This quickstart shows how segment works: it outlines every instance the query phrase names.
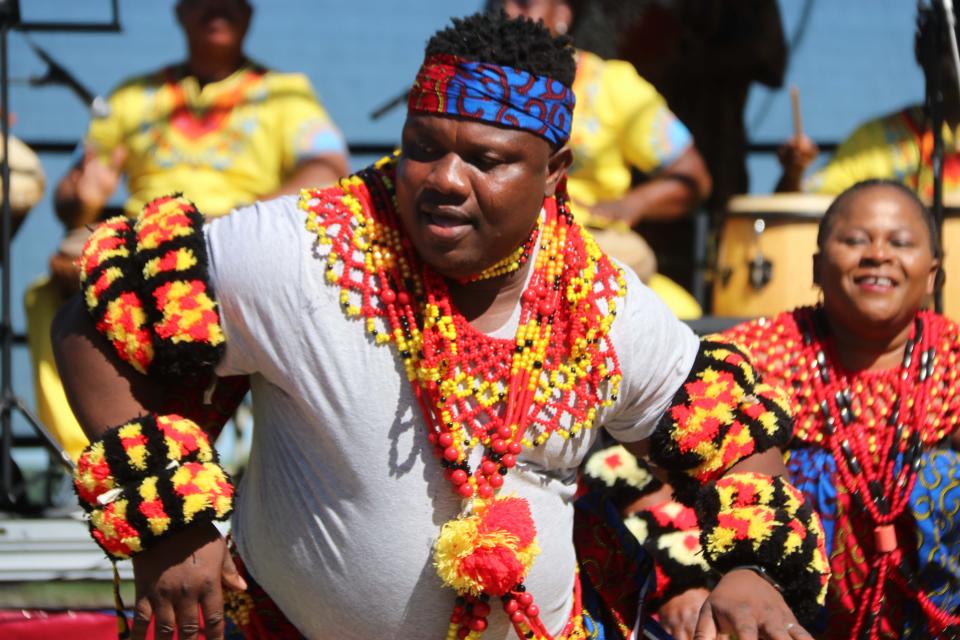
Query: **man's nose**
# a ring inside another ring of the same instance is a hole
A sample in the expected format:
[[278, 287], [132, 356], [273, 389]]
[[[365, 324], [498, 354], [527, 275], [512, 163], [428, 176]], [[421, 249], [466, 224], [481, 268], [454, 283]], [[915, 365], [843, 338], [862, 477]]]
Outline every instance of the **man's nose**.
[[441, 194], [463, 196], [467, 195], [470, 189], [466, 163], [455, 153], [449, 152], [435, 162], [428, 177], [428, 185], [435, 191]]

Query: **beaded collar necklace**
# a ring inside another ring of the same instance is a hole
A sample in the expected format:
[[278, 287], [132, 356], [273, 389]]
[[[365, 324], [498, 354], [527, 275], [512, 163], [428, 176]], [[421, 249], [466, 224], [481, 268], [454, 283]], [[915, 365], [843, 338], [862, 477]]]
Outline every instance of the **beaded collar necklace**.
[[[307, 225], [330, 250], [325, 260], [326, 279], [340, 287], [340, 302], [346, 315], [361, 318], [376, 344], [394, 344], [425, 418], [428, 440], [456, 494], [464, 500], [462, 516], [444, 524], [434, 548], [434, 560], [441, 579], [458, 594], [447, 637], [477, 639], [486, 630], [490, 596], [499, 597], [519, 638], [552, 639], [539, 618], [539, 609], [523, 582], [538, 551], [536, 530], [527, 500], [511, 495], [499, 496], [505, 477], [524, 449], [542, 445], [554, 434], [566, 439], [592, 426], [599, 408], [614, 402], [622, 373], [608, 334], [625, 287], [622, 273], [597, 247], [592, 238], [573, 221], [563, 196], [545, 201], [543, 219], [533, 241], [539, 243], [530, 278], [522, 297], [519, 323], [514, 340], [495, 339], [478, 332], [452, 307], [445, 279], [421, 263], [397, 224], [393, 182], [396, 161], [385, 158], [372, 168], [341, 181], [337, 188], [303, 192], [300, 206], [307, 211]], [[482, 450], [479, 464], [471, 468], [470, 453]], [[573, 617], [564, 636], [580, 625]]]
[[903, 360], [896, 374], [897, 394], [884, 428], [880, 431], [874, 449], [868, 444], [864, 426], [855, 419], [849, 385], [845, 377], [832, 368], [824, 348], [829, 330], [824, 311], [818, 308], [798, 317], [798, 324], [814, 370], [811, 379], [816, 401], [824, 417], [823, 424], [827, 447], [835, 461], [838, 477], [846, 489], [855, 508], [866, 515], [873, 526], [873, 550], [863, 549], [869, 571], [856, 603], [855, 623], [849, 637], [879, 639], [887, 581], [896, 584], [905, 594], [919, 602], [933, 629], [941, 629], [960, 622], [960, 617], [949, 615], [935, 606], [918, 586], [898, 544], [895, 523], [907, 508], [916, 479], [924, 441], [940, 325], [939, 318], [928, 312], [918, 313], [904, 350]]
[[468, 283], [475, 282], [505, 275], [515, 272], [525, 265], [533, 251], [540, 233], [541, 224], [539, 217], [527, 240], [507, 256], [493, 265], [485, 269], [478, 274], [462, 279], [461, 283]]

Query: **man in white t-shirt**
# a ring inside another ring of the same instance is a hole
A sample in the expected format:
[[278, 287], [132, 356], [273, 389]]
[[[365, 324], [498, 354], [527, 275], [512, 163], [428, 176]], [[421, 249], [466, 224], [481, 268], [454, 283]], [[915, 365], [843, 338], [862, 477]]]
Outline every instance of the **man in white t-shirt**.
[[[613, 625], [596, 608], [610, 588], [584, 564], [580, 572], [573, 534], [576, 469], [601, 426], [641, 456], [652, 436], [658, 461], [677, 475], [673, 484], [694, 497], [703, 484], [705, 547], [723, 577], [703, 608], [698, 630], [706, 637], [810, 639], [792, 613], [815, 610], [828, 576], [818, 520], [789, 489], [777, 446], [791, 430], [780, 396], [755, 380], [746, 358], [733, 346], [700, 342], [631, 274], [606, 257], [571, 217], [564, 197], [574, 66], [571, 46], [534, 22], [478, 13], [433, 36], [410, 95], [400, 154], [327, 188], [252, 206], [201, 229], [201, 217], [190, 204], [173, 196], [150, 203], [135, 226], [117, 218], [96, 231], [81, 260], [87, 317], [79, 299], [60, 316], [55, 332], [60, 367], [76, 414], [94, 442], [81, 459], [75, 485], [97, 541], [112, 557], [133, 557], [137, 593], [133, 637], [142, 639], [152, 618], [161, 637], [195, 637], [202, 620], [209, 638], [223, 638], [225, 597], [231, 623], [250, 638], [579, 638], [630, 631], [630, 618]], [[235, 500], [233, 532], [244, 581], [211, 522], [230, 513], [234, 493], [194, 420], [171, 415], [166, 381], [200, 380], [210, 368], [219, 376], [250, 376], [257, 426], [248, 469]], [[756, 511], [757, 528], [735, 526]]]

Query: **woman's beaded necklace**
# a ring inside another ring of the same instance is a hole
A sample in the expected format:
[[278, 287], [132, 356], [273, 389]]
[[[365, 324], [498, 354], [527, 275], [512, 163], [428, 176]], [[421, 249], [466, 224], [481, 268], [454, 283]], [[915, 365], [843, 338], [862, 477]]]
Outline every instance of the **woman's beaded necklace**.
[[[479, 638], [487, 626], [489, 596], [501, 596], [507, 616], [520, 638], [551, 639], [523, 580], [537, 552], [534, 525], [525, 499], [497, 494], [523, 449], [543, 445], [553, 433], [565, 439], [593, 426], [598, 407], [608, 406], [616, 399], [621, 373], [608, 333], [625, 287], [622, 272], [600, 252], [590, 236], [574, 223], [563, 196], [545, 201], [543, 218], [528, 248], [517, 249], [527, 256], [537, 249], [530, 279], [522, 295], [519, 324], [514, 340], [501, 340], [479, 333], [452, 306], [446, 280], [421, 263], [396, 223], [393, 182], [394, 162], [386, 159], [358, 176], [341, 180], [339, 188], [303, 192], [300, 205], [308, 211], [308, 225], [331, 250], [326, 259], [327, 281], [340, 285], [340, 301], [347, 315], [365, 318], [366, 329], [378, 344], [394, 343], [425, 418], [428, 439], [454, 491], [465, 501], [463, 516], [444, 525], [435, 551], [438, 573], [459, 594], [447, 638]], [[470, 466], [470, 452], [481, 446], [483, 454], [475, 469]], [[576, 628], [572, 619], [563, 637]]]
[[915, 483], [923, 445], [940, 327], [939, 317], [927, 312], [918, 313], [904, 349], [903, 361], [896, 372], [895, 381], [898, 391], [884, 428], [879, 431], [876, 442], [869, 444], [865, 426], [856, 421], [848, 380], [832, 366], [825, 350], [828, 327], [822, 308], [798, 316], [798, 323], [814, 373], [810, 376], [816, 400], [823, 415], [823, 430], [826, 437], [825, 445], [833, 456], [839, 478], [857, 509], [866, 514], [873, 526], [874, 547], [872, 556], [864, 550], [870, 569], [856, 605], [855, 622], [850, 636], [872, 640], [879, 638], [887, 581], [891, 582], [919, 603], [927, 617], [932, 633], [960, 623], [960, 617], [950, 615], [936, 607], [917, 584], [897, 543], [895, 522], [906, 510]]

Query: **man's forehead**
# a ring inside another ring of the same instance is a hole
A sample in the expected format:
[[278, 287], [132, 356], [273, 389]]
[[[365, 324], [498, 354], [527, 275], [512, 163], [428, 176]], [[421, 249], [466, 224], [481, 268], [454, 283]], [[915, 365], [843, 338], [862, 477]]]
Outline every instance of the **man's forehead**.
[[438, 113], [408, 112], [404, 127], [405, 133], [426, 134], [434, 136], [454, 136], [458, 139], [481, 145], [487, 142], [488, 146], [508, 144], [521, 144], [526, 145], [541, 144], [549, 147], [549, 143], [533, 133], [506, 125], [450, 114]]

